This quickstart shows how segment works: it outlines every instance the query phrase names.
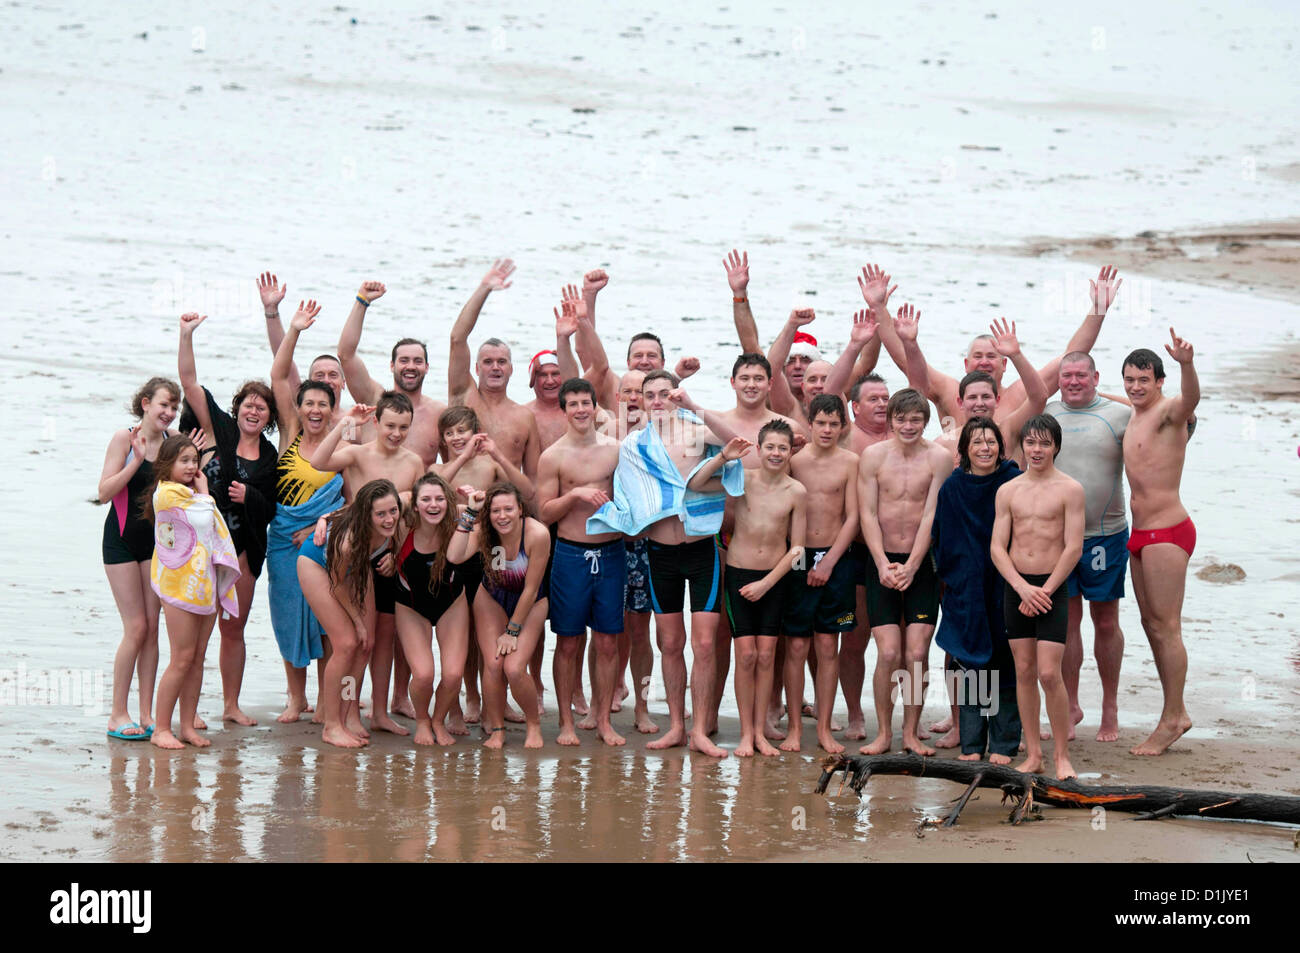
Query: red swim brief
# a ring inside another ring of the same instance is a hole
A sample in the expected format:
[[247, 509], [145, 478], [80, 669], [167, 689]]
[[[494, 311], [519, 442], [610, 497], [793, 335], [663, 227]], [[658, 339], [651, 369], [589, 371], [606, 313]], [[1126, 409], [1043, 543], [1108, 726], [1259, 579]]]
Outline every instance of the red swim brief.
[[1172, 543], [1183, 549], [1191, 557], [1196, 543], [1196, 530], [1190, 517], [1175, 526], [1166, 528], [1151, 530], [1132, 530], [1127, 545], [1128, 552], [1136, 557], [1145, 546], [1159, 543]]

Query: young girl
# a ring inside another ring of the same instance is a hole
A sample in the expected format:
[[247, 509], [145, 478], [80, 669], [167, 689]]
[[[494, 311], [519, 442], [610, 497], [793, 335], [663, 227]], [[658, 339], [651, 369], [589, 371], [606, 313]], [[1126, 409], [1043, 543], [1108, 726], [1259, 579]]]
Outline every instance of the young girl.
[[289, 698], [278, 722], [293, 723], [305, 712], [312, 710], [306, 695], [307, 665], [317, 659], [318, 695], [324, 676], [322, 629], [304, 598], [297, 572], [298, 550], [311, 531], [318, 518], [342, 507], [342, 476], [332, 471], [318, 471], [310, 465], [310, 459], [336, 421], [337, 393], [328, 383], [314, 379], [290, 386], [294, 350], [300, 334], [312, 325], [320, 309], [313, 300], [302, 303], [292, 319], [270, 371], [279, 414], [280, 454], [277, 466], [276, 513], [268, 529], [266, 562], [269, 576], [272, 627], [284, 662]]
[[[180, 749], [185, 741], [200, 748], [210, 745], [208, 739], [198, 733], [195, 722], [206, 648], [219, 607], [233, 617], [241, 614], [235, 591], [240, 567], [227, 527], [216, 506], [199, 465], [199, 450], [189, 436], [170, 436], [160, 448], [155, 465], [156, 479], [146, 498], [144, 513], [154, 523], [155, 547], [151, 562], [151, 586], [163, 604], [170, 647], [169, 664], [159, 683], [153, 744], [163, 748]], [[179, 738], [171, 731], [171, 717], [179, 695], [181, 729]]]
[[358, 704], [359, 678], [345, 703], [342, 697], [344, 676], [356, 678], [357, 662], [369, 653], [373, 640], [375, 610], [370, 559], [375, 550], [386, 547], [397, 531], [400, 514], [399, 494], [391, 481], [383, 479], [365, 483], [348, 506], [330, 515], [327, 521], [327, 536], [324, 548], [312, 537], [306, 538], [300, 550], [297, 569], [302, 591], [328, 639], [330, 649], [318, 701], [323, 726], [322, 740], [335, 746], [354, 748], [369, 743], [361, 727]]
[[[154, 463], [172, 422], [178, 414], [181, 395], [179, 385], [165, 378], [153, 377], [132, 398], [131, 411], [140, 425], [115, 432], [109, 443], [98, 489], [99, 503], [113, 502], [105, 521], [102, 548], [105, 570], [123, 626], [123, 637], [114, 658], [112, 700], [107, 736], [123, 740], [145, 740], [153, 732], [153, 696], [158, 663], [158, 628], [160, 604], [148, 581], [154, 546], [153, 523], [142, 515], [138, 502], [154, 479]], [[131, 721], [127, 707], [131, 678], [138, 664], [140, 721]]]
[[267, 548], [267, 528], [275, 512], [278, 452], [263, 434], [276, 428], [277, 402], [269, 386], [259, 381], [246, 381], [236, 393], [229, 414], [219, 406], [209, 390], [199, 385], [191, 336], [206, 317], [189, 312], [181, 317], [178, 368], [187, 406], [182, 428], [190, 424], [189, 417], [208, 434], [216, 453], [205, 463], [205, 476], [239, 553], [241, 569], [239, 603], [245, 610], [241, 617], [227, 616], [220, 621], [221, 642], [220, 661], [224, 702], [223, 720], [250, 727], [257, 722], [238, 707], [245, 662], [244, 630], [257, 579], [260, 575]]
[[447, 555], [452, 562], [464, 562], [476, 549], [482, 561], [482, 584], [473, 604], [476, 633], [483, 662], [483, 678], [485, 746], [500, 749], [504, 743], [505, 682], [522, 708], [527, 725], [525, 748], [541, 748], [542, 740], [536, 690], [527, 668], [547, 615], [548, 599], [539, 596], [550, 555], [550, 533], [542, 523], [526, 515], [523, 498], [518, 488], [510, 483], [496, 483], [486, 492], [464, 485], [459, 490], [470, 501], [459, 521]]
[[[470, 568], [450, 562], [447, 552], [459, 518], [453, 488], [439, 476], [429, 472], [414, 483], [408, 518], [413, 527], [399, 548], [399, 573], [395, 607], [397, 634], [412, 674], [410, 690], [417, 714], [416, 745], [453, 745], [453, 734], [469, 734], [463, 723], [455, 719], [450, 730], [444, 724], [458, 696], [465, 669], [469, 632], [469, 612], [464, 587]], [[436, 627], [442, 673], [435, 700], [433, 686], [435, 670], [431, 640], [431, 627]], [[470, 554], [469, 560], [477, 562], [476, 554]]]

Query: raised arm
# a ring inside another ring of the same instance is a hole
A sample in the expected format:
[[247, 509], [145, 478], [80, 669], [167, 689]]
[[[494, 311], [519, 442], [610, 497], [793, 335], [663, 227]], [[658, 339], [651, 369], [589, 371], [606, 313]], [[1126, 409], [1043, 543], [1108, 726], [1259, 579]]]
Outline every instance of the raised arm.
[[[825, 393], [844, 397], [853, 381], [874, 369], [880, 346], [878, 324], [871, 311], [867, 309], [856, 312], [853, 317], [849, 343], [832, 368], [825, 385]], [[870, 365], [864, 369], [858, 369], [859, 355], [870, 358]]]
[[723, 262], [733, 297], [733, 318], [742, 351], [746, 353], [761, 353], [761, 345], [755, 320], [748, 300], [747, 291], [749, 276], [747, 252], [738, 252], [733, 249]]
[[940, 414], [948, 414], [951, 410], [947, 405], [948, 394], [955, 393], [956, 383], [953, 379], [931, 369], [919, 346], [918, 338], [920, 311], [905, 303], [899, 310], [893, 324], [894, 332], [903, 346], [905, 361], [902, 366], [907, 374], [908, 385], [925, 395], [939, 410]]
[[377, 401], [385, 388], [368, 374], [363, 361], [357, 355], [364, 321], [368, 307], [384, 294], [387, 288], [379, 281], [366, 281], [360, 286], [338, 341], [338, 356], [346, 379], [349, 392], [358, 403], [371, 404]]
[[309, 462], [312, 467], [323, 472], [340, 472], [354, 462], [357, 448], [351, 445], [340, 446], [345, 431], [350, 427], [359, 427], [373, 417], [374, 407], [362, 404], [355, 404], [349, 411], [330, 431], [312, 455]]
[[492, 290], [503, 290], [511, 285], [510, 277], [514, 270], [513, 262], [509, 259], [498, 259], [485, 275], [462, 309], [451, 329], [448, 365], [448, 382], [449, 402], [454, 406], [466, 404], [471, 394], [477, 394], [476, 386], [471, 375], [472, 362], [468, 342], [483, 306]]
[[[1199, 402], [1200, 396], [1199, 378], [1193, 364], [1193, 345], [1175, 334], [1174, 329], [1170, 327], [1172, 345], [1165, 345], [1166, 351], [1180, 364], [1181, 374], [1181, 393], [1170, 403], [1171, 415], [1178, 423], [1187, 423], [1194, 415], [1194, 411]], [[1191, 434], [1189, 427], [1189, 439]]]
[[302, 332], [313, 325], [321, 309], [314, 300], [302, 302], [291, 320], [288, 332], [284, 335], [271, 366], [271, 384], [280, 416], [279, 425], [282, 452], [296, 434], [298, 427], [295, 399], [298, 385], [289, 379], [292, 372], [296, 378], [293, 358], [298, 338]]
[[899, 369], [906, 371], [906, 358], [903, 352], [902, 344], [894, 330], [893, 321], [888, 311], [888, 300], [897, 288], [897, 284], [891, 285], [891, 276], [883, 272], [879, 265], [871, 264], [864, 266], [862, 275], [857, 279], [862, 296], [879, 325], [879, 338]]
[[[278, 354], [284, 335], [279, 314], [279, 306], [287, 292], [287, 285], [280, 285], [275, 274], [265, 271], [257, 278], [257, 285], [264, 311], [268, 338], [273, 356]], [[291, 365], [289, 373], [290, 389], [295, 392], [301, 381], [300, 375], [296, 367]]]
[[[97, 497], [99, 503], [106, 503], [113, 499], [129, 482], [144, 460], [146, 451], [145, 442], [139, 426], [133, 428], [116, 432], [111, 439], [107, 449], [104, 464], [98, 486]], [[129, 451], [134, 451], [134, 457], [128, 462], [127, 457]]]
[[789, 415], [794, 413], [798, 407], [783, 370], [795, 335], [799, 328], [811, 323], [815, 318], [815, 311], [810, 308], [793, 310], [769, 351], [767, 357], [772, 370], [771, 388], [769, 397], [771, 409], [780, 414]]
[[693, 474], [686, 487], [694, 492], [706, 492], [711, 488], [709, 484], [721, 478], [721, 471], [727, 462], [739, 459], [747, 454], [752, 447], [752, 443], [740, 437], [734, 437], [729, 440], [720, 453], [711, 458]]
[[1021, 350], [1014, 322], [1008, 323], [1004, 317], [989, 326], [995, 349], [1012, 363], [1025, 385], [1026, 398], [1000, 421], [1000, 427], [1007, 446], [1016, 446], [1021, 427], [1032, 417], [1043, 412], [1048, 396], [1048, 389]]
[[553, 309], [556, 321], [556, 354], [562, 380], [566, 381], [582, 375], [581, 368], [574, 354], [572, 340], [577, 328], [577, 311], [576, 306], [571, 305], [569, 295], [570, 290], [576, 297], [576, 288], [571, 285], [562, 292], [562, 305], [560, 309]]
[[679, 388], [669, 392], [669, 399], [675, 404], [693, 413], [703, 421], [706, 429], [703, 438], [705, 443], [722, 447], [733, 439], [739, 436], [723, 416], [718, 413], [699, 406], [689, 396], [685, 390]]
[[458, 492], [467, 499], [467, 504], [458, 516], [457, 525], [447, 548], [447, 561], [458, 564], [466, 562], [478, 550], [479, 540], [477, 522], [485, 500], [485, 492], [468, 485], [458, 486]]
[[1058, 389], [1061, 358], [1066, 354], [1078, 351], [1090, 352], [1096, 341], [1109, 308], [1116, 298], [1123, 279], [1117, 278], [1117, 270], [1112, 266], [1103, 266], [1096, 281], [1090, 281], [1090, 310], [1061, 353], [1039, 369], [1037, 373], [1046, 388], [1049, 397]]
[[206, 319], [206, 315], [201, 316], [196, 313], [191, 312], [182, 315], [180, 319], [180, 333], [178, 353], [178, 373], [186, 402], [193, 411], [200, 427], [210, 435], [210, 439], [215, 439], [211, 417], [209, 413], [206, 396], [198, 381], [192, 338], [195, 329]]

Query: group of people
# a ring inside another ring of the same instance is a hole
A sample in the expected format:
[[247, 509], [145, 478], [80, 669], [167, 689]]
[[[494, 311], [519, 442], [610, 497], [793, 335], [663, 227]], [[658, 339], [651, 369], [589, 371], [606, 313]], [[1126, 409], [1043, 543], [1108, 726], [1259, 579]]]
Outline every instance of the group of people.
[[[423, 391], [430, 366], [426, 344], [404, 337], [391, 348], [391, 388], [371, 377], [357, 352], [368, 312], [387, 292], [377, 280], [361, 283], [334, 352], [315, 357], [301, 380], [294, 353], [322, 309], [304, 300], [284, 328], [278, 311], [287, 289], [269, 272], [258, 279], [273, 354], [269, 383], [246, 381], [226, 409], [198, 379], [193, 338], [204, 316], [180, 317], [177, 382], [156, 376], [132, 400], [139, 423], [112, 436], [98, 493], [111, 507], [104, 528], [104, 563], [125, 631], [115, 659], [109, 736], [172, 748], [208, 745], [197, 710], [206, 646], [218, 617], [224, 721], [253, 725], [240, 706], [247, 622], [263, 567], [268, 570], [270, 618], [286, 671], [285, 723], [311, 713], [329, 745], [362, 747], [374, 729], [409, 734], [394, 714], [415, 720], [414, 743], [448, 745], [478, 723], [489, 747], [501, 748], [507, 721], [525, 723], [525, 748], [542, 746], [542, 649], [549, 620], [560, 745], [577, 745], [585, 728], [611, 746], [626, 743], [610, 721], [629, 699], [649, 750], [683, 745], [717, 758], [718, 712], [733, 663], [742, 756], [801, 750], [804, 714], [815, 716], [817, 745], [832, 754], [869, 735], [862, 707], [868, 641], [875, 641], [875, 735], [860, 751], [880, 754], [894, 747], [893, 707], [902, 700], [902, 748], [923, 755], [960, 745], [962, 758], [1007, 763], [1023, 749], [1022, 771], [1044, 771], [1039, 701], [1044, 698], [1058, 777], [1075, 776], [1067, 745], [1083, 715], [1078, 702], [1083, 602], [1088, 601], [1103, 692], [1098, 741], [1118, 739], [1117, 692], [1123, 648], [1118, 609], [1128, 568], [1165, 696], [1159, 723], [1134, 754], [1161, 754], [1189, 729], [1180, 608], [1195, 532], [1178, 492], [1199, 392], [1191, 345], [1173, 332], [1165, 351], [1181, 366], [1181, 394], [1165, 396], [1162, 356], [1142, 348], [1123, 359], [1123, 395], [1102, 395], [1091, 351], [1121, 282], [1109, 266], [1091, 284], [1091, 309], [1059, 354], [1036, 368], [1022, 352], [1015, 324], [1000, 320], [972, 341], [960, 380], [930, 365], [919, 346], [919, 310], [888, 305], [897, 286], [874, 264], [857, 278], [866, 307], [853, 316], [844, 353], [826, 361], [808, 331], [815, 312], [796, 308], [765, 353], [750, 305], [748, 255], [734, 251], [724, 259], [740, 353], [729, 368], [734, 408], [701, 408], [681, 385], [702, 363], [687, 355], [668, 371], [663, 341], [647, 330], [628, 342], [625, 373], [615, 372], [596, 326], [596, 302], [609, 277], [598, 269], [562, 290], [554, 344], [529, 360], [530, 403], [511, 400], [512, 349], [496, 336], [469, 347], [487, 299], [511, 286], [514, 264], [500, 259], [488, 270], [450, 328], [446, 403]], [[921, 724], [932, 636], [943, 650], [950, 716], [926, 730]], [[670, 723], [662, 735], [649, 713], [653, 615]], [[891, 393], [875, 367], [883, 345], [910, 385]], [[160, 605], [172, 650], [155, 697]], [[132, 672], [138, 674], [139, 721], [127, 712]], [[848, 708], [848, 727], [836, 725], [832, 711], [841, 688]], [[924, 437], [933, 407], [946, 427], [937, 440]], [[1127, 471], [1135, 529], [1128, 531], [1122, 475]], [[317, 705], [309, 704], [307, 668], [317, 661]], [[366, 672], [372, 677], [368, 728], [360, 704]], [[584, 656], [589, 657], [590, 706], [582, 689]], [[805, 671], [811, 672], [814, 705], [805, 705]], [[1002, 386], [1008, 361], [1020, 379]]]

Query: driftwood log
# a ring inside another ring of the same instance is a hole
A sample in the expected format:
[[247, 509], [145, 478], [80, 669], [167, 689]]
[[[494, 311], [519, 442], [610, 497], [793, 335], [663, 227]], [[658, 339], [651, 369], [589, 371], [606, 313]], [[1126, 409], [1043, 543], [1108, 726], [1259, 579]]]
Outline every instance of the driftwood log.
[[1021, 773], [1009, 766], [995, 765], [982, 761], [969, 762], [912, 755], [849, 756], [841, 754], [825, 758], [816, 791], [823, 795], [835, 772], [845, 772], [838, 791], [847, 783], [858, 796], [872, 775], [886, 774], [938, 778], [968, 785], [942, 826], [952, 826], [976, 788], [1001, 789], [1004, 799], [1016, 798], [1010, 821], [1018, 825], [1037, 803], [1057, 807], [1090, 809], [1096, 807], [1138, 814], [1136, 821], [1176, 815], [1295, 824], [1300, 824], [1300, 797], [1193, 790], [1150, 786], [1097, 786], [1080, 784], [1077, 780], [1060, 781], [1040, 774]]

